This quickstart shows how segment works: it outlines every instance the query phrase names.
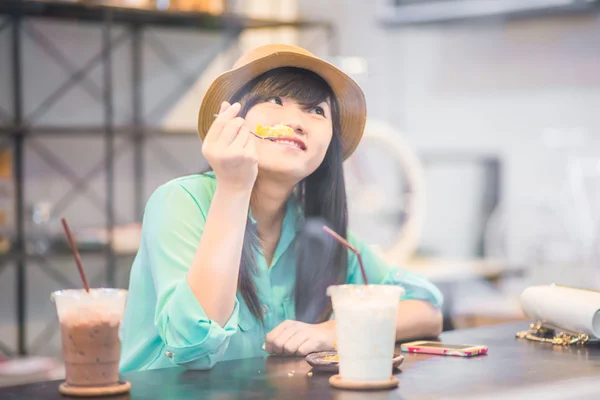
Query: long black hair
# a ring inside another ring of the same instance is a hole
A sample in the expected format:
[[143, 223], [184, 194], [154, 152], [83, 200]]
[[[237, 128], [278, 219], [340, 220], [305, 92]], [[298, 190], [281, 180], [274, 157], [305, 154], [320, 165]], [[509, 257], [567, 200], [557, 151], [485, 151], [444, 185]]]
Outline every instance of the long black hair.
[[[286, 67], [272, 70], [261, 75], [251, 81], [230, 99], [231, 103], [240, 102], [242, 106], [239, 116], [244, 117], [253, 106], [276, 96], [291, 98], [307, 108], [316, 106], [324, 101], [329, 101], [331, 109], [333, 133], [331, 141], [323, 161], [315, 171], [299, 183], [294, 194], [299, 201], [305, 220], [320, 219], [342, 236], [346, 238], [348, 221], [347, 202], [344, 178], [339, 107], [331, 89], [325, 80], [315, 73], [301, 68]], [[330, 317], [332, 310], [331, 304], [326, 294], [326, 286], [333, 284], [345, 283], [347, 274], [347, 252], [339, 246], [335, 246], [327, 256], [316, 265], [309, 265], [303, 255], [307, 252], [300, 250], [296, 240], [298, 257], [294, 295], [297, 319], [311, 323], [323, 322]], [[247, 220], [239, 274], [238, 289], [252, 314], [260, 321], [264, 320], [253, 276], [257, 272], [254, 255], [260, 243], [256, 226]]]

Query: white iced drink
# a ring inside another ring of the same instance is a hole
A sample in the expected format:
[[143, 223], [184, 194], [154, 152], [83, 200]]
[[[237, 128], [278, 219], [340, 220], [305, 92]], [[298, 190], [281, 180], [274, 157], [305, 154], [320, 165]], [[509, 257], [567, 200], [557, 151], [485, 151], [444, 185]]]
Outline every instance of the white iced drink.
[[399, 300], [404, 291], [401, 287], [389, 285], [341, 285], [328, 287], [327, 292], [332, 298], [337, 330], [337, 344], [339, 360], [339, 371], [342, 379], [346, 381], [365, 382], [388, 381], [392, 373], [392, 365], [395, 342], [395, 331]]

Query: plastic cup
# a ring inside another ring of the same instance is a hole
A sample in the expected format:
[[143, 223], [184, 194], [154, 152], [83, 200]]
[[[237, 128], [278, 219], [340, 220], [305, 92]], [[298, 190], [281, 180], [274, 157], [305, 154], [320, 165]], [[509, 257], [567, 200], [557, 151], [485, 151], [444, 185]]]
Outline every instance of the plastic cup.
[[339, 359], [339, 371], [342, 380], [356, 382], [385, 382], [391, 378], [395, 339], [396, 325], [399, 301], [404, 291], [402, 287], [391, 285], [339, 285], [328, 287], [327, 294], [331, 297], [336, 321], [337, 337], [337, 347]]
[[120, 350], [119, 327], [124, 311], [128, 291], [121, 289], [115, 289], [101, 288], [91, 289], [89, 294], [84, 290], [60, 290], [52, 293], [51, 298], [56, 304], [61, 331], [63, 355], [66, 371], [66, 383], [71, 386], [78, 387], [101, 387], [119, 384], [119, 370]]

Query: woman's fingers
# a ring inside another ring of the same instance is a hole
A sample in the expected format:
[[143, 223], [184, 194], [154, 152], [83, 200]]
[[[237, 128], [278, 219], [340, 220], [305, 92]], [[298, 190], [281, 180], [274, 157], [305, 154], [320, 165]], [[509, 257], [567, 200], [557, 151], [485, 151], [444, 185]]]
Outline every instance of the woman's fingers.
[[218, 114], [220, 114], [229, 108], [232, 105], [229, 102], [225, 101], [223, 101], [220, 107]]
[[301, 345], [310, 340], [310, 337], [306, 333], [306, 331], [301, 330], [289, 338], [283, 347], [283, 352], [288, 355], [296, 355]]
[[295, 332], [296, 321], [286, 320], [279, 325], [268, 334], [267, 334], [265, 342], [265, 346], [267, 353], [272, 354], [281, 354], [285, 343]]
[[273, 352], [272, 354], [286, 354], [285, 349], [286, 344], [289, 342], [291, 338], [295, 336], [298, 332], [298, 326], [290, 326], [279, 334], [271, 344]]
[[305, 356], [311, 353], [321, 351], [322, 349], [319, 343], [315, 341], [311, 340], [307, 340], [300, 345], [296, 352], [296, 354], [301, 356]]
[[242, 150], [245, 146], [249, 135], [250, 135], [249, 130], [246, 126], [242, 125], [239, 130], [238, 133], [233, 140], [230, 147]]
[[221, 137], [224, 130], [231, 120], [235, 118], [241, 109], [241, 105], [239, 103], [235, 103], [228, 107], [228, 102], [223, 102], [221, 106], [221, 110], [219, 114], [216, 118], [208, 132], [204, 140], [206, 142], [216, 142]]
[[233, 145], [233, 143], [241, 129], [245, 121], [242, 117], [237, 117], [230, 120], [224, 127], [218, 138], [217, 137], [216, 142], [220, 146], [227, 148]]

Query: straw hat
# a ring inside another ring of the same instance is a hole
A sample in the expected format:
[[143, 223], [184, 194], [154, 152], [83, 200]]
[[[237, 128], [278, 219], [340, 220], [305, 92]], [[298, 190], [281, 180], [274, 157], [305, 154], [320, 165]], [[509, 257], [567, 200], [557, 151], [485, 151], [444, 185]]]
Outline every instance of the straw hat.
[[296, 67], [312, 71], [322, 77], [330, 86], [339, 104], [341, 127], [341, 137], [344, 159], [348, 158], [354, 151], [358, 145], [363, 134], [366, 120], [366, 105], [363, 91], [356, 82], [340, 70], [329, 63], [315, 56], [304, 49], [294, 46], [279, 44], [258, 47], [244, 54], [235, 64], [233, 68], [219, 76], [212, 84], [205, 95], [200, 108], [198, 122], [198, 130], [201, 140], [205, 137], [214, 119], [214, 114], [218, 112], [223, 101], [228, 101], [242, 88], [254, 78], [270, 70], [282, 67]]

